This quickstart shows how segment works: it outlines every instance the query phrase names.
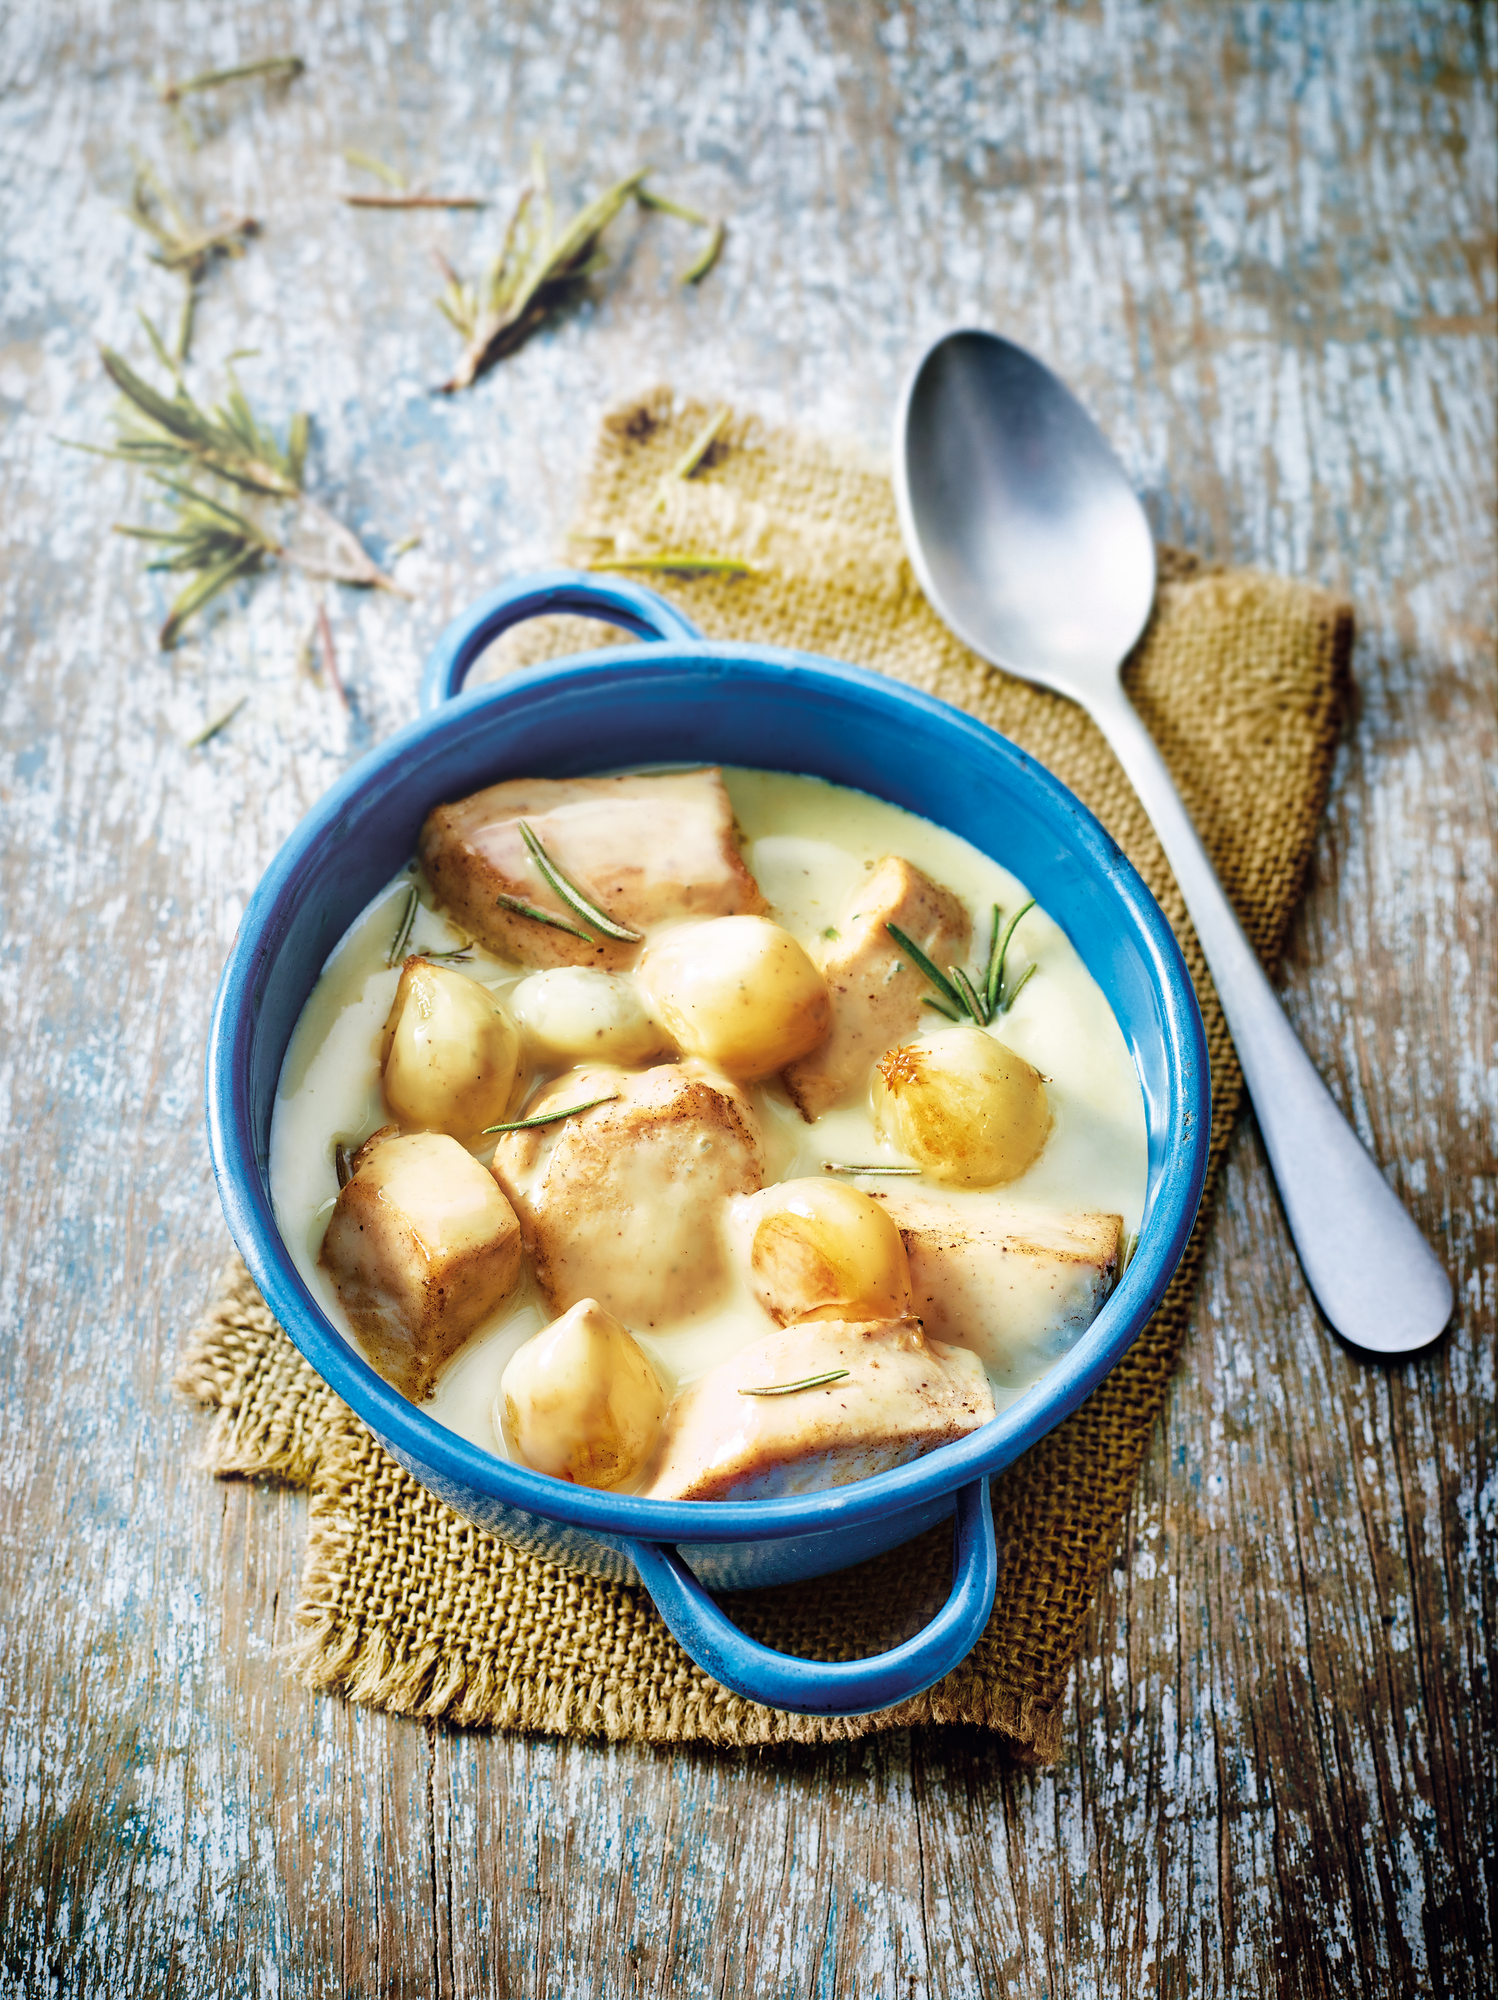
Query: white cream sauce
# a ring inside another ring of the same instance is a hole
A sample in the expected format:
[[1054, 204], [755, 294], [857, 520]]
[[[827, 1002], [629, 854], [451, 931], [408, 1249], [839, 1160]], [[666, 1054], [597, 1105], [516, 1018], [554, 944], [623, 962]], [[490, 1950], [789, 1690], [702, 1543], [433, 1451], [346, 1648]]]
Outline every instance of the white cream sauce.
[[[1054, 1122], [1046, 1147], [1026, 1174], [997, 1191], [929, 1190], [960, 1208], [990, 1209], [997, 1192], [1006, 1204], [1057, 1211], [1118, 1213], [1127, 1233], [1139, 1229], [1148, 1170], [1144, 1110], [1137, 1076], [1119, 1027], [1098, 987], [1060, 927], [1037, 908], [1023, 920], [1011, 945], [1005, 985], [1037, 965], [1013, 1007], [988, 1029], [1043, 1073]], [[297, 1023], [283, 1066], [271, 1130], [271, 1186], [277, 1221], [299, 1271], [333, 1324], [355, 1339], [317, 1256], [337, 1193], [334, 1142], [355, 1143], [386, 1122], [377, 1051], [400, 971], [385, 964], [416, 869], [414, 863], [374, 899], [334, 949]], [[813, 953], [855, 886], [886, 854], [900, 854], [964, 900], [973, 923], [972, 962], [986, 949], [992, 905], [1012, 914], [1029, 893], [1015, 877], [957, 836], [883, 801], [821, 780], [726, 767], [723, 773], [744, 841], [744, 858], [779, 922]], [[503, 1370], [515, 1350], [551, 1319], [529, 1274], [516, 1293], [450, 1364], [425, 1408], [449, 1429], [479, 1445], [513, 1456], [490, 1416]], [[809, 1127], [774, 1081], [748, 1091], [760, 1117], [769, 1181], [822, 1174], [824, 1160], [894, 1163], [900, 1157], [878, 1139], [865, 1101], [833, 1108]], [[632, 1327], [670, 1389], [686, 1384], [774, 1325], [747, 1288], [742, 1256], [734, 1292], [725, 1307], [650, 1335]], [[527, 974], [476, 946], [459, 968], [501, 996]], [[406, 950], [435, 954], [463, 942], [439, 912], [421, 907]], [[1038, 1355], [1033, 1376], [994, 1385], [999, 1408], [1014, 1400], [1050, 1362]], [[926, 1189], [921, 1179], [855, 1181], [869, 1189]], [[930, 1012], [930, 1031], [950, 1025]]]

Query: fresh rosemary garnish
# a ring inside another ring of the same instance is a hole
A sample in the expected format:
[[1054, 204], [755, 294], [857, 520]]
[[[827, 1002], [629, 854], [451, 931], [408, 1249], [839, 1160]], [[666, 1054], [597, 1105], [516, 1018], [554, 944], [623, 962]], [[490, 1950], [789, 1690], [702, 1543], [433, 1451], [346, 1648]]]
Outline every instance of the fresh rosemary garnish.
[[186, 739], [185, 748], [192, 749], [201, 747], [226, 728], [245, 705], [249, 698], [247, 693], [242, 695], [226, 709], [192, 736]]
[[548, 884], [582, 921], [610, 938], [621, 942], [636, 943], [641, 941], [642, 933], [618, 924], [604, 913], [557, 865], [530, 826], [520, 820], [519, 828], [530, 856]]
[[485, 1135], [502, 1134], [532, 1129], [550, 1124], [570, 1116], [617, 1100], [620, 1093], [614, 1092], [586, 1101], [546, 1111], [534, 1117], [495, 1125], [483, 1129]]
[[848, 1377], [851, 1371], [845, 1367], [828, 1371], [786, 1384], [739, 1388], [738, 1393], [746, 1396], [767, 1397], [777, 1397], [832, 1384]]
[[895, 1176], [919, 1176], [923, 1170], [917, 1166], [901, 1165], [847, 1163], [824, 1160], [822, 1164], [823, 1171], [836, 1174]]
[[149, 253], [153, 261], [181, 276], [186, 290], [171, 353], [178, 363], [185, 360], [189, 351], [196, 307], [197, 288], [218, 256], [242, 257], [246, 241], [258, 231], [259, 224], [248, 215], [207, 232], [193, 226], [168, 188], [148, 165], [140, 164], [137, 170], [126, 215], [135, 225], [152, 238], [157, 247]]
[[178, 104], [185, 96], [201, 93], [230, 83], [262, 77], [291, 81], [305, 70], [305, 61], [295, 54], [258, 59], [229, 67], [202, 72], [182, 81], [170, 81], [159, 86], [158, 93], [162, 102], [169, 105]]
[[497, 906], [516, 914], [558, 929], [590, 945], [596, 945], [597, 939], [552, 913], [543, 910], [511, 895], [501, 893], [496, 898]]
[[1033, 897], [1022, 904], [1000, 937], [1001, 913], [998, 905], [993, 906], [992, 929], [988, 965], [984, 985], [984, 995], [990, 1021], [996, 1014], [1008, 1011], [1030, 972], [1034, 970], [1033, 964], [1006, 1000], [1003, 995], [1003, 979], [1007, 950], [1019, 923], [1036, 905]]
[[[284, 447], [254, 413], [230, 366], [228, 395], [213, 409], [202, 408], [188, 392], [182, 369], [147, 322], [152, 348], [173, 382], [167, 395], [144, 380], [112, 348], [100, 348], [103, 366], [128, 403], [112, 447], [78, 447], [143, 467], [165, 494], [175, 522], [169, 530], [117, 523], [116, 532], [161, 546], [163, 554], [147, 568], [189, 574], [193, 578], [175, 600], [159, 637], [163, 648], [172, 646], [186, 622], [228, 585], [275, 560], [285, 561], [311, 575], [405, 595], [375, 564], [352, 533], [303, 491], [309, 420], [301, 412], [292, 417]], [[246, 514], [194, 482], [205, 476], [253, 497], [259, 511]], [[268, 501], [282, 510], [276, 531], [259, 516]], [[324, 630], [325, 645], [331, 658], [331, 639]]]
[[334, 1162], [335, 1172], [340, 1190], [347, 1186], [352, 1177], [348, 1149], [344, 1141], [336, 1141], [334, 1147]]
[[936, 996], [923, 996], [922, 1004], [957, 1024], [965, 1019], [984, 1027], [1010, 1009], [1036, 968], [1033, 962], [1006, 996], [1003, 989], [1005, 961], [1009, 944], [1021, 919], [1036, 905], [1032, 897], [1021, 906], [1005, 930], [999, 905], [993, 906], [993, 921], [987, 966], [980, 986], [958, 966], [949, 967], [950, 977], [942, 975], [931, 959], [896, 924], [886, 923], [885, 930], [936, 989]]
[[387, 968], [393, 968], [403, 962], [419, 906], [418, 890], [412, 885], [407, 888], [406, 899], [398, 926], [386, 957]]

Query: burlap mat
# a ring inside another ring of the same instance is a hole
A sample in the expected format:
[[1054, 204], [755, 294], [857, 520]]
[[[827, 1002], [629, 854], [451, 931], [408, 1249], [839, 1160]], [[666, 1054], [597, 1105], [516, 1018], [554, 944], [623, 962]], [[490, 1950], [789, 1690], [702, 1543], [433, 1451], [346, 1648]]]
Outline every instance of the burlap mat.
[[[1002, 1733], [1018, 1753], [1039, 1762], [1057, 1753], [1064, 1691], [1095, 1582], [1110, 1555], [1186, 1324], [1217, 1167], [1240, 1105], [1241, 1079], [1193, 933], [1143, 810], [1099, 734], [1076, 707], [988, 668], [951, 637], [923, 601], [903, 557], [888, 479], [857, 456], [735, 416], [695, 478], [667, 476], [709, 413], [660, 390], [607, 418], [568, 556], [581, 564], [693, 551], [742, 559], [750, 575], [679, 578], [650, 574], [710, 635], [804, 648], [887, 672], [964, 707], [1035, 754], [1100, 816], [1160, 899], [1183, 944], [1206, 1016], [1214, 1092], [1211, 1177], [1192, 1245], [1155, 1318], [1091, 1400], [993, 1484], [1003, 1570], [990, 1626], [965, 1664], [922, 1697], [872, 1718], [819, 1720], [769, 1711], [724, 1692], [682, 1655], [641, 1590], [592, 1580], [512, 1550], [460, 1519], [403, 1472], [297, 1355], [235, 1260], [206, 1319], [191, 1333], [181, 1383], [217, 1411], [205, 1455], [215, 1473], [279, 1478], [310, 1489], [310, 1533], [293, 1655], [306, 1682], [405, 1713], [553, 1733], [738, 1744], [842, 1738], [919, 1722], [973, 1723]], [[1295, 901], [1328, 781], [1352, 632], [1348, 606], [1318, 591], [1255, 572], [1215, 571], [1165, 550], [1157, 612], [1129, 670], [1129, 684], [1262, 958], [1273, 964]], [[944, 1527], [882, 1560], [809, 1583], [728, 1600], [729, 1613], [764, 1642], [808, 1656], [843, 1659], [878, 1651], [922, 1624], [949, 1589], [951, 1533]], [[559, 619], [512, 634], [484, 671], [599, 641], [598, 627]]]

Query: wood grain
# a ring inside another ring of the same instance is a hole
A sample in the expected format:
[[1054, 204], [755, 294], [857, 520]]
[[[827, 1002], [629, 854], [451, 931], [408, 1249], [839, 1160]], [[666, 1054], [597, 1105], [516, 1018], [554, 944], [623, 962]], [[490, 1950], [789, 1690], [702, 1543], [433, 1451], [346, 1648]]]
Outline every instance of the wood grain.
[[[1495, 7], [1005, 4], [520, 0], [499, 18], [414, 0], [72, 4], [0, 23], [0, 226], [6, 246], [0, 430], [4, 1224], [0, 1255], [0, 1991], [9, 1994], [1474, 1994], [1493, 1987], [1498, 1861], [1495, 996]], [[1235, 1141], [1189, 1347], [1074, 1679], [1075, 1728], [1056, 1768], [1027, 1774], [958, 1731], [740, 1758], [435, 1732], [304, 1694], [280, 1664], [306, 1529], [298, 1496], [212, 1484], [192, 1464], [201, 1420], [170, 1393], [174, 1345], [223, 1248], [198, 1111], [204, 1029], [217, 969], [250, 887], [295, 820], [357, 752], [411, 715], [420, 657], [446, 617], [487, 582], [551, 554], [602, 407], [659, 379], [880, 446], [903, 366], [921, 338], [964, 318], [1000, 325], [1066, 370], [1115, 440], [1165, 538], [1345, 588], [1358, 604], [1357, 707], [1282, 983], [1293, 1017], [1340, 1100], [1453, 1266], [1461, 1310], [1441, 1346], [1396, 1369], [1347, 1353], [1315, 1316], [1250, 1126]], [[164, 595], [107, 527], [145, 504], [125, 473], [56, 446], [106, 427], [97, 338], [141, 356], [136, 307], [164, 316], [177, 296], [118, 213], [135, 147], [216, 213], [256, 213], [264, 235], [206, 288], [197, 347], [205, 367], [246, 346], [245, 384], [270, 412], [313, 411], [315, 487], [382, 555], [419, 529], [398, 570], [417, 602], [327, 595], [352, 709], [297, 664], [317, 590], [278, 576], [247, 590], [173, 656], [154, 650]], [[464, 398], [432, 399], [454, 347], [428, 300], [438, 249], [470, 268], [497, 226], [492, 216], [353, 214], [335, 201], [344, 146], [382, 155], [431, 185], [512, 186], [538, 135], [569, 198], [650, 157], [670, 190], [732, 222], [722, 266], [690, 294], [672, 284], [688, 245], [660, 216], [621, 229], [619, 260], [585, 305]], [[310, 67], [284, 91], [251, 84], [191, 106], [195, 151], [153, 99], [152, 79], [295, 46]], [[184, 740], [244, 690], [247, 708], [202, 750]]]

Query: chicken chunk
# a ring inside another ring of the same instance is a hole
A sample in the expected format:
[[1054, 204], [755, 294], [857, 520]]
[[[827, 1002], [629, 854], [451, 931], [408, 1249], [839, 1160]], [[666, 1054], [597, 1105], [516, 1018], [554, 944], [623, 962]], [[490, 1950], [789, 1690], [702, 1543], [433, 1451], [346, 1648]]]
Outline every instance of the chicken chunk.
[[726, 1229], [728, 1197], [756, 1191], [762, 1183], [762, 1146], [749, 1105], [733, 1085], [693, 1074], [680, 1065], [662, 1065], [637, 1074], [591, 1071], [558, 1080], [546, 1095], [558, 1102], [583, 1102], [612, 1089], [617, 1098], [562, 1122], [555, 1140], [531, 1132], [507, 1136], [496, 1149], [492, 1170], [517, 1210], [542, 1290], [558, 1314], [590, 1296], [631, 1327], [660, 1329], [721, 1304], [732, 1279]]
[[501, 956], [531, 967], [586, 965], [614, 971], [631, 963], [639, 946], [605, 938], [592, 942], [503, 906], [500, 897], [514, 898], [581, 929], [577, 915], [546, 881], [521, 836], [521, 821], [529, 826], [559, 869], [617, 924], [636, 931], [668, 920], [764, 912], [765, 902], [738, 851], [731, 804], [717, 768], [604, 778], [511, 780], [432, 810], [421, 832], [419, 855], [439, 901], [481, 942]]
[[816, 1051], [785, 1068], [782, 1080], [805, 1120], [812, 1122], [848, 1091], [865, 1086], [874, 1064], [894, 1044], [909, 1037], [922, 1019], [921, 1000], [930, 987], [885, 928], [893, 922], [942, 968], [966, 955], [970, 932], [967, 914], [960, 900], [901, 857], [887, 855], [851, 899], [837, 926], [839, 934], [820, 961], [833, 998], [832, 1032]]
[[[992, 1393], [976, 1355], [927, 1340], [917, 1318], [797, 1324], [752, 1343], [687, 1389], [672, 1406], [645, 1492], [655, 1498], [746, 1501], [822, 1490], [898, 1466], [977, 1429], [996, 1414]], [[748, 1393], [843, 1370], [836, 1381], [776, 1396]]]
[[911, 1270], [912, 1307], [933, 1337], [975, 1352], [998, 1381], [1017, 1385], [1033, 1376], [1036, 1360], [1052, 1361], [1071, 1347], [1093, 1320], [1118, 1279], [1122, 1233], [1121, 1217], [1103, 1213], [1056, 1214], [999, 1202], [959, 1205], [924, 1196], [891, 1193], [879, 1195], [902, 1234]]
[[429, 1394], [438, 1372], [476, 1325], [507, 1300], [520, 1274], [522, 1234], [515, 1212], [488, 1172], [449, 1135], [423, 1133], [380, 1138], [360, 1149], [328, 1223], [319, 1259], [374, 1366], [400, 1391], [417, 1402]]

